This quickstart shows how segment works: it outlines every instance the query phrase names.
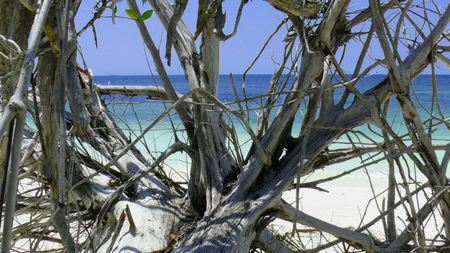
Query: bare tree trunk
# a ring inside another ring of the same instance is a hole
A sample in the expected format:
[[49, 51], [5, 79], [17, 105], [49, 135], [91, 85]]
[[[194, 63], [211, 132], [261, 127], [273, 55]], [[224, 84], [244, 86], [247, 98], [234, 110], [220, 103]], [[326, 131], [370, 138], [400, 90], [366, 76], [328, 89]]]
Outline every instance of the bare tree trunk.
[[[11, 0], [5, 0], [0, 3], [0, 15], [2, 19], [0, 22], [0, 34], [2, 42], [0, 45], [0, 49], [6, 49], [9, 59], [0, 57], [0, 114], [3, 112], [6, 105], [13, 93], [19, 77], [20, 69], [22, 62], [22, 53], [27, 48], [28, 36], [31, 25], [33, 21], [32, 16], [27, 14], [29, 11], [17, 1]], [[0, 177], [3, 178], [5, 165], [8, 136], [5, 136], [0, 142]], [[11, 10], [13, 11], [11, 16]]]
[[11, 151], [6, 156], [9, 165], [6, 176], [6, 181], [5, 206], [6, 206], [2, 237], [2, 252], [6, 253], [10, 252], [11, 246], [13, 221], [17, 196], [17, 189], [19, 169], [19, 163], [20, 149], [22, 144], [23, 132], [25, 124], [25, 111], [26, 87], [30, 79], [34, 65], [34, 59], [36, 54], [39, 41], [48, 12], [51, 5], [49, 1], [43, 1], [41, 8], [37, 9], [37, 14], [34, 19], [30, 34], [30, 43], [27, 49], [23, 63], [21, 68], [17, 86], [13, 95], [8, 102], [0, 120], [0, 137], [2, 140], [6, 129], [14, 127], [14, 130], [10, 129], [10, 133], [13, 133], [13, 140], [10, 142], [13, 147], [6, 149]]

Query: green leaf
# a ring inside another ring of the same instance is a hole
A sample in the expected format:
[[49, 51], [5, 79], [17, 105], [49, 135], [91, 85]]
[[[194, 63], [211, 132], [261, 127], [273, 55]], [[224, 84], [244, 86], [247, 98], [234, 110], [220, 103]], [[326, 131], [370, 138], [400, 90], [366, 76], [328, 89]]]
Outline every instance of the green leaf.
[[135, 20], [139, 20], [139, 16], [134, 10], [130, 9], [126, 9], [125, 11], [128, 17], [130, 17], [130, 18]]
[[153, 12], [153, 10], [149, 10], [145, 11], [141, 16], [140, 18], [143, 22], [144, 21], [148, 19], [152, 16]]
[[116, 14], [118, 10], [117, 5], [114, 5], [113, 11], [113, 15], [117, 15]]

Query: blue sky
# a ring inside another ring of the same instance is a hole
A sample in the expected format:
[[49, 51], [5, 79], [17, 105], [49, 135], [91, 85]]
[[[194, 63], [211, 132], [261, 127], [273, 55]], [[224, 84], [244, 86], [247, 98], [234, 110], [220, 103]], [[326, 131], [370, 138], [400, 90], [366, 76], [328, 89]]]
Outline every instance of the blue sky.
[[[91, 28], [84, 32], [79, 41], [85, 59], [89, 68], [91, 68], [95, 75], [146, 75], [150, 73], [145, 58], [144, 45], [134, 21], [127, 19], [117, 19], [114, 25], [111, 18], [105, 17], [96, 21], [95, 25], [98, 39], [98, 48], [95, 47], [93, 34]], [[283, 13], [279, 12], [266, 2], [261, 0], [252, 0], [245, 6], [237, 35], [228, 41], [221, 43], [220, 74], [241, 74], [250, 64], [268, 37], [284, 17]], [[284, 46], [282, 40], [285, 34], [285, 28], [276, 35], [250, 73], [257, 74], [271, 74], [277, 66], [275, 62], [281, 58]], [[145, 22], [154, 41], [163, 49], [165, 45], [165, 35], [164, 30], [156, 15]], [[79, 9], [76, 21], [77, 30], [81, 28], [92, 17], [95, 0], [85, 0]], [[356, 61], [361, 47], [360, 43], [350, 43], [353, 45], [347, 48], [347, 54], [342, 64], [347, 72], [353, 72], [353, 65]], [[225, 1], [224, 8], [227, 14], [227, 23], [225, 29], [225, 33], [231, 32], [240, 0]], [[183, 18], [190, 29], [194, 32], [197, 14], [197, 1], [190, 1]], [[176, 54], [173, 54], [173, 61], [171, 66], [166, 67], [168, 74], [184, 74], [176, 58]], [[356, 10], [365, 6], [364, 1], [351, 1], [350, 9]], [[118, 11], [117, 15], [126, 16], [124, 11], [127, 7], [125, 0], [118, 4]], [[375, 58], [383, 58], [382, 54], [375, 44], [371, 54]], [[449, 70], [439, 64], [437, 73], [449, 74]], [[151, 9], [150, 4], [140, 5], [141, 11]], [[106, 10], [103, 16], [111, 16], [111, 10]], [[154, 68], [150, 59], [152, 70]], [[160, 55], [164, 59], [164, 55]]]

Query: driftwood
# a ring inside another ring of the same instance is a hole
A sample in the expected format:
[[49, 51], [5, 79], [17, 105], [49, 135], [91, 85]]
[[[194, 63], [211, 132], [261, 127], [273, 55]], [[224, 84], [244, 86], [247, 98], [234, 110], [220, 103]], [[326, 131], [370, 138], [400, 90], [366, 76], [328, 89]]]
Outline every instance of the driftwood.
[[[229, 79], [236, 96], [235, 102], [219, 100], [220, 45], [237, 34], [244, 5], [249, 9], [259, 4], [241, 0], [232, 33], [224, 35], [226, 1], [200, 1], [196, 31], [191, 32], [182, 19], [188, 1], [147, 0], [144, 4], [151, 7], [167, 31], [167, 44], [163, 53], [170, 65], [172, 47], [178, 56], [190, 90], [185, 94], [178, 93], [172, 83], [150, 31], [139, 17], [134, 20], [145, 45], [150, 53], [161, 81], [161, 86], [109, 86], [95, 84], [92, 75], [77, 63], [77, 38], [108, 8], [114, 9], [117, 1], [102, 1], [93, 19], [80, 31], [75, 30], [74, 20], [81, 1], [5, 1], [0, 2], [0, 14], [8, 18], [0, 20], [0, 158], [2, 186], [0, 196], [2, 253], [12, 252], [21, 240], [28, 240], [27, 251], [50, 249], [67, 252], [317, 252], [321, 250], [337, 250], [336, 245], [342, 244], [345, 252], [362, 250], [368, 252], [447, 251], [450, 238], [450, 194], [447, 173], [450, 156], [450, 143], [435, 143], [432, 132], [437, 128], [450, 129], [449, 119], [438, 102], [435, 69], [437, 60], [448, 66], [448, 24], [450, 20], [450, 4], [441, 9], [432, 2], [370, 0], [365, 9], [349, 12], [352, 2], [347, 0], [315, 1], [267, 0], [273, 7], [287, 16], [270, 36], [253, 63], [244, 72], [241, 97], [232, 74]], [[355, 229], [338, 226], [299, 209], [299, 192], [303, 187], [327, 192], [321, 185], [386, 160], [387, 198], [377, 217]], [[138, 121], [141, 132], [135, 131], [127, 136], [102, 98], [103, 95], [144, 96], [162, 100], [167, 108], [150, 122]], [[247, 97], [246, 75], [276, 34], [285, 31], [285, 47], [265, 93], [257, 97]], [[139, 150], [136, 146], [165, 117], [171, 121], [175, 142], [157, 155]], [[412, 82], [427, 67], [431, 67], [433, 99], [427, 118], [423, 118], [412, 96]], [[190, 161], [187, 179], [183, 182], [166, 171], [165, 161], [177, 153], [186, 153]], [[317, 170], [358, 158], [361, 165], [330, 177], [303, 181]], [[346, 57], [345, 46], [361, 41], [361, 51], [349, 76], [343, 68], [339, 56]], [[388, 118], [390, 100], [398, 101], [404, 133], [398, 133]], [[365, 91], [358, 85], [377, 68], [387, 69], [386, 77]], [[292, 223], [293, 233], [285, 236], [270, 227], [275, 218]], [[251, 146], [244, 154], [234, 123], [239, 122], [250, 138]], [[303, 245], [302, 235], [323, 237], [328, 239], [312, 245]], [[250, 121], [252, 103], [261, 101], [255, 128]], [[423, 229], [430, 217], [436, 220], [438, 231], [431, 235]], [[371, 59], [370, 54], [372, 45], [380, 45], [384, 59]], [[383, 224], [384, 237], [367, 233], [374, 224]], [[127, 0], [129, 8], [140, 17], [139, 6], [135, 0]], [[286, 203], [283, 193], [296, 191], [295, 203]], [[427, 182], [410, 177], [412, 166]], [[172, 120], [174, 112], [179, 118], [182, 126], [176, 129]], [[358, 128], [363, 126], [380, 138], [372, 138]], [[23, 20], [24, 26], [8, 25], [14, 18]], [[406, 213], [404, 225], [396, 217], [402, 211]], [[32, 118], [33, 126], [24, 121], [28, 112]], [[412, 26], [413, 32], [402, 32], [402, 26]], [[346, 147], [335, 148], [344, 139]], [[235, 122], [227, 122], [225, 117], [234, 117]], [[7, 13], [27, 13], [20, 17]], [[28, 184], [26, 191], [17, 185]], [[419, 195], [429, 197], [419, 202]], [[27, 95], [29, 82], [32, 95]], [[397, 18], [388, 20], [390, 13]]]
[[[125, 86], [112, 86], [100, 85], [96, 85], [95, 87], [100, 95], [109, 94], [120, 94], [128, 96], [146, 96], [152, 98], [156, 98], [166, 100], [170, 100], [167, 94], [163, 88], [156, 86], [133, 86], [129, 85]], [[178, 98], [182, 97], [182, 94], [176, 94]]]

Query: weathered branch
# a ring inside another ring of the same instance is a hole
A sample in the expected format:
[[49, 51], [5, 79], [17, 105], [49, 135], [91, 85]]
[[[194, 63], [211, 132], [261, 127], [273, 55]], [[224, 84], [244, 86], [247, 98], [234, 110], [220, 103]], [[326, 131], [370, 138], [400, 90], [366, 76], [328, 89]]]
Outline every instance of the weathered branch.
[[313, 0], [308, 0], [304, 1], [298, 0], [268, 0], [269, 3], [279, 10], [292, 15], [310, 18], [315, 18], [319, 13], [322, 8], [323, 3], [321, 1]]
[[[19, 159], [25, 121], [25, 108], [24, 103], [26, 96], [27, 86], [31, 76], [34, 66], [34, 62], [37, 50], [43, 29], [52, 1], [48, 0], [43, 0], [40, 7], [37, 11], [30, 33], [29, 43], [22, 66], [17, 86], [14, 95], [10, 100], [9, 104], [21, 104], [21, 110], [16, 111], [13, 146], [12, 151], [10, 155], [11, 159], [10, 167], [8, 171], [8, 183], [7, 187], [8, 191], [5, 198], [5, 205], [8, 207], [5, 211], [2, 239], [2, 253], [9, 253], [11, 248], [11, 235], [13, 223], [17, 191], [19, 167]], [[1, 117], [7, 117], [11, 122], [12, 118], [9, 112], [6, 114], [2, 114]], [[7, 107], [7, 110], [12, 110], [15, 106]], [[2, 119], [2, 122], [6, 123], [6, 121]]]
[[[143, 21], [141, 20], [135, 20], [144, 41], [151, 54], [154, 61], [160, 77], [162, 79], [164, 88], [169, 98], [173, 101], [177, 101], [178, 97], [168, 76], [166, 72], [163, 64], [160, 57], [159, 52], [154, 43]], [[190, 115], [190, 112], [185, 103], [179, 103], [175, 109], [178, 111], [181, 118], [189, 135], [192, 139], [193, 131], [191, 124], [193, 121]], [[136, 13], [140, 13], [135, 0], [129, 0], [128, 3], [131, 9], [133, 9]]]
[[353, 231], [348, 229], [341, 228], [332, 224], [323, 221], [307, 214], [294, 208], [286, 203], [281, 203], [278, 213], [280, 218], [286, 219], [291, 221], [295, 221], [299, 223], [331, 234], [336, 237], [344, 240], [358, 248], [362, 248], [367, 252], [390, 252], [385, 249], [377, 245], [378, 243], [371, 236], [358, 232]]
[[297, 252], [296, 250], [292, 249], [286, 245], [283, 241], [279, 239], [267, 228], [265, 228], [255, 239], [253, 243], [256, 247], [263, 249], [265, 252], [270, 253], [292, 253]]
[[[131, 96], [146, 96], [152, 98], [158, 98], [164, 100], [168, 100], [170, 99], [164, 89], [158, 86], [132, 86], [134, 85], [119, 86], [103, 85], [97, 84], [95, 87], [100, 94], [113, 94]], [[182, 97], [182, 94], [176, 93], [178, 98]]]
[[174, 37], [174, 31], [186, 8], [188, 1], [189, 0], [175, 0], [174, 12], [170, 20], [167, 30], [166, 46], [165, 57], [167, 60], [167, 65], [171, 66], [171, 54]]

